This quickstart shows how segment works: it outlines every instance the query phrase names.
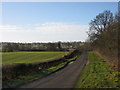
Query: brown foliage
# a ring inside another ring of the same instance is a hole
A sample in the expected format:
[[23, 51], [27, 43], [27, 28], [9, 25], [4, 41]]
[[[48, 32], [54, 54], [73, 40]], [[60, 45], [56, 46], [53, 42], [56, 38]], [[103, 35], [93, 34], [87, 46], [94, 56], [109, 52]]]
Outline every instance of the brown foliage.
[[118, 18], [120, 17], [118, 15], [114, 15], [109, 11], [103, 11], [105, 12], [101, 13], [97, 16], [96, 17], [95, 19], [91, 21], [90, 25], [90, 29], [88, 33], [90, 40], [91, 43], [92, 41], [92, 45], [91, 45], [94, 50], [98, 51], [102, 55], [108, 58], [111, 58], [107, 60], [109, 61], [108, 62], [112, 63], [110, 64], [115, 64], [112, 66], [118, 67], [118, 41], [120, 38], [118, 36], [118, 32], [120, 29], [120, 23]]

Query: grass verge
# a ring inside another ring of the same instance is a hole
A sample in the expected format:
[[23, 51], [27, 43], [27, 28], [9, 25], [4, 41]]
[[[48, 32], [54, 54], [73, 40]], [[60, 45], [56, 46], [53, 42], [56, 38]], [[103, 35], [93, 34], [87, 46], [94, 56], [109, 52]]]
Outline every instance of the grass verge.
[[75, 86], [75, 88], [119, 88], [120, 86], [120, 82], [118, 78], [120, 76], [120, 72], [114, 71], [116, 70], [111, 70], [109, 65], [105, 62], [105, 60], [101, 58], [94, 52], [89, 52], [88, 55], [89, 63], [84, 69], [82, 73], [81, 73], [79, 78]]

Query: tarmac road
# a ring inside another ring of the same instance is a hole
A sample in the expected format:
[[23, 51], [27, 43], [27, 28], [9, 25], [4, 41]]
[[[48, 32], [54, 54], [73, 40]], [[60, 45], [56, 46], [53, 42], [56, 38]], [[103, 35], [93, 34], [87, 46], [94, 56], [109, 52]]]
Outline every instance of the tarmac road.
[[79, 77], [80, 74], [85, 65], [86, 65], [87, 61], [87, 54], [83, 52], [81, 56], [76, 59], [76, 61], [69, 63], [70, 64], [66, 67], [62, 69], [61, 70], [54, 73], [46, 77], [39, 80], [34, 81], [30, 83], [20, 86], [19, 88], [74, 88], [76, 82]]

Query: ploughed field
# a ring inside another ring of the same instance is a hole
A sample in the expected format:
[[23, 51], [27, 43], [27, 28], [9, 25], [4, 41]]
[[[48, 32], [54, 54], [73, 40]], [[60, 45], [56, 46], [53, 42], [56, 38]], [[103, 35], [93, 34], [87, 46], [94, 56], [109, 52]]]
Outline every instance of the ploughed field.
[[61, 57], [68, 53], [69, 52], [3, 52], [2, 55], [2, 64], [7, 64], [22, 63], [33, 63], [47, 61], [56, 59]]

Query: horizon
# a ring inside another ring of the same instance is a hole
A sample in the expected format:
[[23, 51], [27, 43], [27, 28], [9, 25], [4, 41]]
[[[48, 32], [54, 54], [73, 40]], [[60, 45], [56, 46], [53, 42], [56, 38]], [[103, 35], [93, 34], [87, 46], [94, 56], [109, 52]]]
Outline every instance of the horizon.
[[75, 42], [79, 42], [84, 43], [84, 41], [50, 41], [46, 42], [48, 41], [45, 41], [41, 42], [43, 41], [39, 42], [11, 42], [13, 41], [9, 42], [3, 42], [5, 41], [1, 42], [0, 43], [58, 43], [59, 42], [64, 43], [71, 42], [69, 43]]
[[2, 38], [0, 42], [19, 42], [23, 43], [39, 42], [57, 42], [59, 41], [64, 42], [71, 41], [69, 42], [76, 41], [81, 41], [83, 42], [87, 40], [88, 36], [86, 32], [89, 30], [89, 25], [90, 21], [96, 17], [99, 13], [101, 13], [106, 10], [110, 10], [112, 13], [116, 13], [118, 5], [117, 7], [118, 2], [3, 2], [2, 5], [2, 25], [0, 25], [0, 32], [2, 36]]

